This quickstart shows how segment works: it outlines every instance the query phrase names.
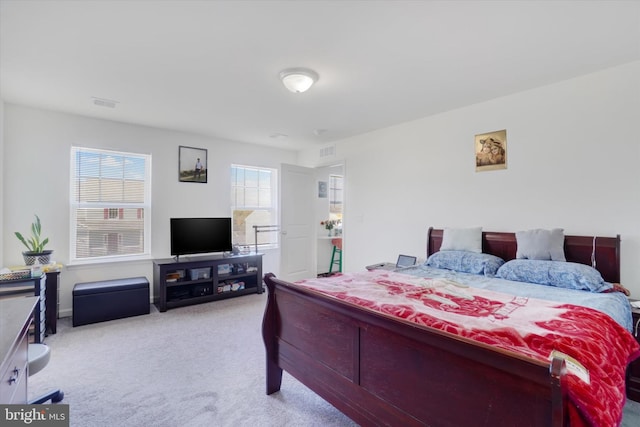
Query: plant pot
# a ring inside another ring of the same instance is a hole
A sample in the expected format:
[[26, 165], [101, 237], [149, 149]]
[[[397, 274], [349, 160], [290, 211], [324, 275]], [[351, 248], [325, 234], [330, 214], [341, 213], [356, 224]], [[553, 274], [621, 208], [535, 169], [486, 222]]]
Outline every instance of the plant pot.
[[25, 265], [33, 265], [37, 261], [40, 265], [45, 265], [50, 263], [50, 258], [53, 250], [45, 250], [47, 251], [37, 252], [26, 251], [22, 252], [25, 263]]

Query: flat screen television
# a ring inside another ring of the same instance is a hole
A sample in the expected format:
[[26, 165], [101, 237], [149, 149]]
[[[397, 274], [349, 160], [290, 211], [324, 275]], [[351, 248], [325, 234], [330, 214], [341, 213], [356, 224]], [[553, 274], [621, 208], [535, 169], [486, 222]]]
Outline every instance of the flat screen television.
[[181, 255], [224, 252], [232, 252], [232, 231], [231, 218], [170, 218], [170, 235], [171, 255], [178, 257]]

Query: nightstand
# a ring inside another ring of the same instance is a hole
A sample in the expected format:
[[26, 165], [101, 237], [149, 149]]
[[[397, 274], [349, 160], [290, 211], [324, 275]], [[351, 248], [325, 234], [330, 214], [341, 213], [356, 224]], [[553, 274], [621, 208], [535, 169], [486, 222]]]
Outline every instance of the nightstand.
[[392, 271], [396, 269], [396, 265], [392, 263], [385, 262], [381, 262], [381, 263], [369, 265], [365, 267], [368, 271], [377, 270], [385, 270]]
[[[628, 398], [635, 401], [640, 402], [640, 357], [630, 364], [627, 369], [627, 380], [626, 385]], [[633, 334], [638, 342], [640, 343], [640, 308], [631, 307], [633, 320]]]

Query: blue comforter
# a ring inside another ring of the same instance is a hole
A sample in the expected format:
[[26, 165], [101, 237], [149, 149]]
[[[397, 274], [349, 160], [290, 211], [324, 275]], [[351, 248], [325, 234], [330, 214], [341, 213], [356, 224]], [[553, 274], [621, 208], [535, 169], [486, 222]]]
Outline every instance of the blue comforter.
[[448, 279], [465, 285], [514, 295], [560, 302], [583, 306], [598, 310], [608, 315], [629, 331], [633, 331], [631, 308], [626, 296], [619, 292], [597, 293], [560, 288], [528, 283], [511, 281], [497, 278], [491, 278], [479, 275], [464, 273], [429, 267], [425, 265], [420, 265], [415, 267], [402, 269], [396, 271], [420, 277]]

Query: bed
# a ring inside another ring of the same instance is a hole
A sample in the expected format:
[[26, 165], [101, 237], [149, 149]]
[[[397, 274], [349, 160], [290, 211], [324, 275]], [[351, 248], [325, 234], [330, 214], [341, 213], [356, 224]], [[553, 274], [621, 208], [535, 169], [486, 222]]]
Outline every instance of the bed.
[[[587, 425], [602, 421], [598, 416], [611, 417], [611, 425], [620, 422], [624, 399], [624, 373], [627, 363], [639, 355], [638, 345], [625, 327], [625, 314], [620, 322], [596, 309], [528, 298], [544, 305], [542, 312], [577, 313], [570, 326], [575, 334], [598, 334], [606, 328], [608, 340], [616, 343], [603, 349], [587, 379], [597, 386], [598, 393], [590, 392], [580, 374], [581, 364], [564, 352], [555, 352], [544, 358], [511, 348], [512, 336], [507, 337], [507, 344], [460, 332], [461, 326], [453, 322], [457, 313], [446, 312], [442, 319], [405, 309], [440, 297], [416, 285], [417, 281], [433, 280], [417, 269], [412, 274], [383, 271], [361, 272], [292, 283], [278, 279], [271, 273], [264, 276], [269, 291], [262, 330], [266, 351], [266, 393], [271, 394], [281, 389], [283, 369], [361, 425], [439, 425], [542, 426]], [[608, 284], [620, 281], [620, 237], [563, 236], [566, 261], [596, 267]], [[518, 250], [515, 233], [481, 232], [482, 251], [507, 261], [515, 259]], [[476, 289], [445, 277], [442, 281], [455, 292], [465, 293], [457, 301], [479, 293], [488, 300], [506, 298], [504, 307], [520, 306], [521, 297], [505, 297], [490, 289]], [[411, 298], [383, 304], [367, 298], [369, 287], [383, 283], [395, 292], [388, 291], [383, 298]], [[439, 252], [445, 231], [430, 228], [427, 237], [427, 256]], [[601, 395], [600, 381], [609, 381], [614, 384]], [[597, 410], [584, 407], [585, 393], [590, 400]], [[340, 286], [355, 284], [347, 293]], [[552, 318], [547, 324], [553, 325], [558, 319]], [[599, 378], [602, 368], [606, 374]]]

